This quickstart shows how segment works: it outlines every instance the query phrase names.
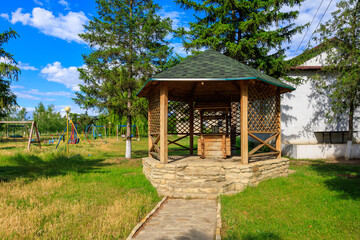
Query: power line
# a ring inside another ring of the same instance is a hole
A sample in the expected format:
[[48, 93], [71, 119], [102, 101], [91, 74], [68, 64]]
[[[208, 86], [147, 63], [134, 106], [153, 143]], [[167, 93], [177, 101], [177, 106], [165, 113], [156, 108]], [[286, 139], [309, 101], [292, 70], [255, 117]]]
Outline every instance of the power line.
[[306, 32], [303, 37], [295, 53], [295, 56], [298, 51], [302, 43], [310, 28], [313, 22], [316, 17], [319, 10], [323, 2], [323, 0], [322, 0], [318, 8], [317, 9], [317, 10], [309, 26], [306, 31]]
[[309, 45], [313, 35], [319, 26], [323, 18], [331, 4], [333, 0], [331, 0], [328, 5], [319, 22], [317, 26], [314, 30], [307, 44], [306, 45], [306, 49]]

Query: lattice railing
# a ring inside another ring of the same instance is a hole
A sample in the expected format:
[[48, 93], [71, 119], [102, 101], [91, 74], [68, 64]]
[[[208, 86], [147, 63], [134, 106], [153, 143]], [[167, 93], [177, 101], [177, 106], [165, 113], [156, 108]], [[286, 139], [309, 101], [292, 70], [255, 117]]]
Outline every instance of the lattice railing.
[[160, 90], [159, 85], [155, 85], [157, 86], [154, 86], [148, 99], [149, 117], [149, 130], [150, 134], [159, 134], [160, 130]]
[[230, 119], [231, 127], [231, 132], [237, 134], [235, 135], [240, 135], [241, 131], [240, 124], [240, 102], [232, 102], [231, 105], [231, 121]]
[[248, 101], [248, 133], [251, 138], [260, 143], [249, 152], [249, 157], [264, 156], [272, 156], [276, 157], [280, 152], [280, 150], [276, 148], [275, 144], [277, 139], [280, 135], [280, 95], [276, 88], [262, 83], [249, 84]]
[[190, 123], [190, 112], [189, 103], [184, 101], [180, 99], [176, 99], [168, 102], [168, 133], [171, 134], [189, 134], [190, 130], [189, 131]]
[[248, 127], [249, 131], [253, 132], [262, 133], [272, 133], [280, 131], [280, 120], [279, 116], [280, 110], [280, 96], [281, 95], [277, 94], [276, 88], [270, 88], [261, 83], [249, 85], [248, 101]]

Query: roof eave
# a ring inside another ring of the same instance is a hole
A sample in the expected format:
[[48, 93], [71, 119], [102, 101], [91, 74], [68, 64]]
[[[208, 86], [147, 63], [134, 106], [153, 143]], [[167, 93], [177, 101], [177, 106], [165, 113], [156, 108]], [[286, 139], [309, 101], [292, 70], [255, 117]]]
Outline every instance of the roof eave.
[[296, 88], [286, 84], [278, 84], [259, 77], [242, 77], [240, 78], [159, 78], [149, 79], [139, 91], [136, 95], [139, 97], [147, 97], [143, 94], [143, 90], [147, 88], [151, 81], [227, 81], [246, 80], [259, 80], [275, 86], [281, 87], [287, 90], [284, 92], [290, 92], [295, 90]]

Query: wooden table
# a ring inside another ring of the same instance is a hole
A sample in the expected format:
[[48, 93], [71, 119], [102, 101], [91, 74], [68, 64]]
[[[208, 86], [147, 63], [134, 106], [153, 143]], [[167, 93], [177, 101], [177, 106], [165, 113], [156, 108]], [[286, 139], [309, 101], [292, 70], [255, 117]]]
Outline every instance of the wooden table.
[[230, 137], [226, 136], [228, 135], [224, 133], [220, 133], [218, 134], [201, 134], [200, 138], [198, 140], [198, 155], [199, 155], [203, 158], [226, 158], [226, 157], [231, 155], [231, 146]]

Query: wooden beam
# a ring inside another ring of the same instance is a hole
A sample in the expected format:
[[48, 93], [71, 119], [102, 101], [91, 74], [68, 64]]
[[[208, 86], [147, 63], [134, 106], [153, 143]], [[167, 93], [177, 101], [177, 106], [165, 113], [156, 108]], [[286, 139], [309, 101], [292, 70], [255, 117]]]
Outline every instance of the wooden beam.
[[277, 157], [277, 158], [281, 158], [281, 104], [280, 91], [280, 87], [278, 87], [276, 92], [277, 96], [277, 111], [277, 116], [279, 127], [279, 134], [276, 140], [276, 149], [277, 149], [279, 153]]
[[259, 153], [252, 155], [252, 157], [263, 156], [271, 155], [275, 155], [279, 153], [277, 152], [266, 152], [264, 153]]
[[17, 124], [15, 123], [24, 124], [31, 124], [34, 122], [32, 121], [0, 121], [0, 124]]
[[28, 145], [27, 149], [30, 150], [31, 141], [34, 127], [34, 122], [32, 122], [30, 133], [29, 140], [28, 141]]
[[247, 79], [240, 82], [241, 89], [240, 87], [240, 104], [241, 112], [240, 110], [241, 118], [241, 163], [244, 164], [248, 164], [248, 83]]
[[160, 136], [159, 134], [155, 140], [151, 135], [150, 133], [149, 137], [151, 141], [152, 144], [151, 145], [149, 152], [152, 152], [154, 149], [158, 152], [160, 152], [160, 150], [158, 146], [157, 145], [157, 144], [160, 140]]
[[261, 144], [256, 147], [249, 152], [249, 156], [251, 156], [262, 147], [265, 146], [269, 147], [272, 150], [278, 152], [278, 150], [269, 144], [268, 143], [269, 141], [278, 136], [278, 134], [275, 134], [271, 136], [267, 139], [264, 141], [259, 138], [256, 136], [250, 133], [249, 132], [249, 136], [260, 142]]
[[238, 90], [239, 93], [241, 91], [239, 86], [237, 82], [238, 81], [231, 81], [232, 85]]
[[168, 125], [168, 84], [166, 81], [162, 81], [161, 83], [160, 81], [160, 161], [165, 164], [168, 163], [168, 140], [167, 142]]
[[193, 155], [193, 151], [194, 135], [194, 104], [192, 96], [189, 101], [189, 131], [190, 135], [189, 142], [190, 140], [189, 144], [190, 152], [189, 150], [190, 155]]
[[39, 135], [38, 131], [35, 120], [33, 123], [33, 124], [36, 136], [39, 144], [39, 148], [41, 149], [41, 144]]

